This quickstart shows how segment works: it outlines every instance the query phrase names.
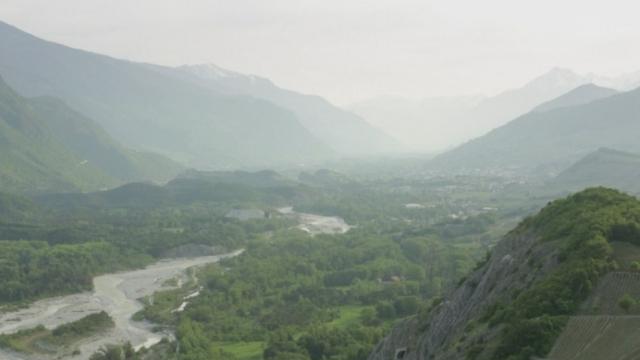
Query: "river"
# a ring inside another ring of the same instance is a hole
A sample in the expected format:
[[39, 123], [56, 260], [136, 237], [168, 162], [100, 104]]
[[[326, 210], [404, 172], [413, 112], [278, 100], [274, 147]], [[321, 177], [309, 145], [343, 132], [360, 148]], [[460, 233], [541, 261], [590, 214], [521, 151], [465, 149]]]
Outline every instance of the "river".
[[[114, 320], [115, 328], [106, 334], [83, 340], [78, 346], [81, 354], [72, 358], [80, 360], [86, 359], [101, 347], [107, 344], [117, 344], [129, 341], [138, 350], [141, 346], [150, 347], [158, 342], [164, 337], [172, 337], [173, 333], [156, 333], [152, 331], [153, 323], [132, 321], [130, 317], [144, 307], [137, 299], [148, 296], [161, 289], [166, 280], [181, 276], [185, 277], [185, 270], [189, 268], [217, 262], [222, 259], [239, 255], [241, 251], [216, 256], [163, 260], [143, 269], [103, 275], [93, 279], [94, 291], [41, 300], [22, 310], [0, 314], [0, 334], [6, 334], [34, 327], [41, 324], [50, 329], [100, 311], [106, 311]], [[291, 207], [277, 209], [282, 214], [298, 221], [298, 228], [312, 235], [323, 234], [343, 234], [352, 228], [342, 218], [295, 212]], [[0, 360], [33, 360], [67, 358], [69, 354], [59, 354], [55, 356], [18, 354], [0, 348]]]
[[[135, 348], [148, 347], [158, 342], [165, 336], [172, 336], [172, 333], [156, 333], [152, 331], [153, 324], [131, 320], [131, 316], [144, 307], [137, 299], [150, 295], [162, 288], [165, 281], [177, 277], [184, 277], [187, 268], [218, 262], [222, 259], [239, 255], [243, 250], [234, 252], [222, 255], [180, 259], [162, 260], [143, 269], [103, 275], [93, 279], [94, 291], [41, 300], [24, 309], [8, 313], [0, 314], [0, 334], [12, 333], [22, 329], [32, 328], [40, 324], [50, 329], [65, 323], [72, 322], [92, 313], [106, 311], [114, 320], [115, 328], [106, 334], [83, 340], [79, 347], [81, 354], [72, 358], [80, 360], [86, 359], [103, 345], [130, 342]], [[0, 349], [0, 360], [29, 360], [57, 358], [48, 356], [19, 354]]]
[[342, 218], [335, 216], [325, 216], [307, 213], [294, 212], [292, 207], [284, 207], [278, 209], [278, 212], [287, 217], [292, 218], [298, 221], [297, 228], [312, 235], [323, 234], [343, 234], [347, 232], [351, 229], [351, 226], [345, 222]]

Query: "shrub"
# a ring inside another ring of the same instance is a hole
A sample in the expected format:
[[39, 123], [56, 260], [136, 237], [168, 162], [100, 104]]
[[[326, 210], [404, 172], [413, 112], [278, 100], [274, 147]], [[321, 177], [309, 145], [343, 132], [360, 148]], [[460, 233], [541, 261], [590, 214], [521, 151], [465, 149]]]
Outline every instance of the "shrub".
[[637, 301], [631, 296], [629, 294], [625, 294], [619, 299], [618, 304], [625, 312], [629, 312], [631, 309], [637, 305]]

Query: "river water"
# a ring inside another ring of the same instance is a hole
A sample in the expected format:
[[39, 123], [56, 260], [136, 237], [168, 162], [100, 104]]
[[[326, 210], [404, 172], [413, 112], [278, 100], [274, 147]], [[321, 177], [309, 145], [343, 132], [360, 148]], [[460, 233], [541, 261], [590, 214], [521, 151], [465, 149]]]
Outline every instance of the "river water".
[[[131, 316], [144, 307], [137, 299], [150, 295], [163, 288], [163, 284], [167, 280], [185, 275], [185, 270], [191, 267], [214, 263], [222, 259], [239, 255], [242, 250], [231, 253], [215, 256], [164, 260], [139, 270], [102, 275], [93, 279], [95, 291], [46, 299], [36, 302], [27, 308], [13, 312], [0, 314], [0, 334], [6, 334], [34, 327], [41, 324], [50, 329], [100, 311], [106, 311], [114, 320], [115, 328], [106, 334], [83, 340], [78, 346], [81, 354], [72, 358], [78, 360], [87, 359], [102, 346], [109, 344], [119, 344], [129, 341], [137, 350], [143, 346], [149, 347], [157, 343], [164, 337], [173, 337], [172, 333], [156, 333], [152, 331], [153, 324], [131, 320]], [[280, 213], [298, 221], [298, 228], [312, 235], [323, 234], [343, 234], [352, 228], [342, 218], [295, 212], [291, 207], [278, 209]], [[71, 354], [58, 354], [54, 356], [18, 354], [0, 348], [0, 360], [31, 360], [71, 358]]]
[[[194, 258], [163, 260], [144, 269], [103, 275], [93, 279], [95, 291], [41, 300], [24, 309], [0, 315], [0, 334], [12, 333], [22, 329], [31, 328], [41, 324], [50, 329], [65, 323], [77, 320], [87, 315], [105, 310], [114, 320], [115, 328], [106, 334], [84, 340], [79, 346], [81, 354], [72, 359], [86, 359], [103, 345], [130, 342], [135, 348], [148, 347], [158, 342], [165, 336], [173, 336], [169, 333], [155, 333], [151, 331], [153, 325], [148, 323], [132, 321], [130, 317], [144, 307], [137, 299], [150, 295], [162, 288], [165, 281], [177, 277], [185, 277], [185, 270], [191, 267], [214, 263], [222, 259], [239, 255], [242, 251], [227, 254]], [[0, 360], [27, 360], [61, 358], [66, 358], [65, 353], [52, 356], [18, 354], [0, 348]]]

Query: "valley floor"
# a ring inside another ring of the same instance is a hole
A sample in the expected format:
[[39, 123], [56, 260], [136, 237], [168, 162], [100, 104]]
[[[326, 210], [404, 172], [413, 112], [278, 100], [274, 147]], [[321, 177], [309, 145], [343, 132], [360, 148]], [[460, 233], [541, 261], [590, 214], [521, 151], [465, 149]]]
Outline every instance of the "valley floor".
[[115, 328], [104, 335], [85, 339], [71, 349], [65, 349], [66, 354], [48, 354], [44, 352], [36, 355], [22, 354], [0, 350], [0, 358], [9, 360], [40, 359], [58, 356], [67, 356], [74, 350], [80, 350], [80, 355], [75, 359], [86, 359], [101, 347], [107, 344], [130, 342], [135, 348], [148, 347], [160, 341], [163, 336], [170, 336], [171, 334], [152, 332], [152, 324], [130, 320], [131, 316], [144, 307], [137, 299], [151, 295], [162, 288], [166, 281], [180, 276], [189, 268], [217, 262], [225, 258], [238, 255], [242, 251], [237, 251], [225, 255], [161, 261], [144, 269], [99, 276], [94, 279], [94, 292], [77, 294], [38, 301], [29, 307], [15, 312], [5, 313], [0, 316], [0, 334], [7, 334], [34, 327], [41, 324], [50, 329], [79, 319], [89, 314], [105, 311], [114, 319]]

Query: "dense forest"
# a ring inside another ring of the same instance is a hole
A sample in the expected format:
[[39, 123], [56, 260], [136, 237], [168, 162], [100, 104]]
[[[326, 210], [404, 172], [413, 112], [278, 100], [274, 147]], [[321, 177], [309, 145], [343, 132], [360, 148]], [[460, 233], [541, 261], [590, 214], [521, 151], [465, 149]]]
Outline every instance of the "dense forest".
[[[197, 275], [204, 290], [182, 313], [171, 312], [181, 304], [183, 291], [156, 295], [153, 304], [145, 309], [144, 316], [157, 323], [176, 324], [181, 359], [217, 359], [221, 351], [233, 344], [258, 345], [265, 359], [365, 359], [372, 346], [378, 341], [394, 320], [415, 314], [425, 305], [425, 299], [433, 299], [473, 266], [473, 253], [464, 248], [449, 245], [435, 237], [378, 235], [363, 227], [340, 236], [321, 235], [312, 238], [298, 231], [284, 231], [249, 244], [244, 255], [227, 261], [220, 266], [212, 266]], [[225, 354], [222, 358], [233, 358], [233, 354]]]
[[[357, 232], [363, 238], [379, 236], [386, 239], [424, 238], [437, 243], [446, 238], [448, 245], [471, 249], [477, 258], [489, 245], [494, 232], [503, 231], [523, 209], [519, 208], [506, 209], [500, 213], [476, 211], [462, 217], [449, 217], [451, 213], [460, 214], [467, 205], [425, 195], [423, 188], [432, 184], [413, 184], [414, 191], [398, 195], [394, 190], [398, 185], [393, 182], [364, 184], [351, 181], [347, 185], [330, 183], [320, 187], [288, 180], [274, 173], [259, 173], [200, 174], [174, 181], [162, 187], [144, 184], [131, 184], [110, 191], [88, 194], [65, 194], [40, 196], [32, 199], [6, 194], [0, 195], [0, 211], [3, 215], [0, 225], [0, 302], [13, 302], [90, 289], [92, 277], [101, 273], [143, 266], [170, 254], [172, 250], [188, 244], [200, 244], [229, 250], [243, 247], [264, 234], [291, 227], [292, 219], [277, 216], [243, 221], [225, 216], [232, 209], [253, 208], [264, 209], [271, 214], [276, 214], [275, 207], [291, 204], [300, 210], [344, 217], [346, 221], [363, 229]], [[404, 204], [421, 193], [424, 202], [433, 202], [438, 205], [409, 210]], [[494, 204], [497, 200], [477, 200]]]
[[[32, 200], [11, 195], [1, 195], [0, 210], [4, 215], [0, 227], [0, 303], [13, 303], [45, 296], [57, 295], [91, 289], [93, 276], [112, 271], [142, 267], [157, 259], [169, 256], [172, 250], [188, 244], [206, 245], [221, 251], [243, 247], [251, 237], [292, 224], [286, 219], [268, 219], [243, 222], [225, 216], [225, 212], [243, 200], [190, 203], [185, 204], [176, 202], [150, 207], [109, 206], [107, 201], [93, 202], [91, 206], [66, 206], [52, 205], [49, 198]], [[224, 193], [227, 187], [223, 186], [219, 191]], [[138, 196], [146, 192], [138, 191]]]
[[[503, 233], [524, 210], [520, 203], [514, 208], [510, 199], [493, 199], [479, 194], [474, 208], [459, 200], [423, 190], [428, 187], [451, 186], [450, 182], [435, 182], [398, 184], [398, 180], [381, 181], [327, 180], [323, 173], [306, 175], [303, 182], [290, 180], [273, 173], [197, 173], [162, 186], [136, 183], [101, 193], [45, 195], [29, 199], [5, 195], [0, 210], [6, 215], [0, 229], [3, 238], [0, 242], [0, 303], [11, 306], [48, 296], [71, 293], [91, 289], [93, 277], [103, 273], [142, 267], [164, 257], [181, 253], [192, 245], [207, 246], [213, 254], [243, 248], [243, 255], [199, 270], [190, 283], [143, 300], [147, 306], [134, 319], [148, 319], [162, 328], [176, 329], [176, 343], [163, 342], [168, 358], [177, 353], [181, 359], [289, 359], [363, 359], [396, 321], [421, 311], [464, 276], [485, 253], [498, 233]], [[341, 217], [355, 227], [345, 234], [312, 236], [296, 228], [297, 220], [280, 214], [276, 208], [292, 204], [296, 210]], [[266, 217], [240, 220], [229, 215], [233, 209], [262, 209]], [[184, 297], [200, 289], [199, 295], [177, 313]], [[499, 211], [481, 209], [498, 203], [509, 205]], [[414, 208], [405, 206], [411, 200], [433, 205]], [[112, 352], [127, 353], [123, 348], [108, 347], [102, 355]], [[401, 195], [395, 189], [403, 187]]]

